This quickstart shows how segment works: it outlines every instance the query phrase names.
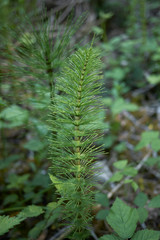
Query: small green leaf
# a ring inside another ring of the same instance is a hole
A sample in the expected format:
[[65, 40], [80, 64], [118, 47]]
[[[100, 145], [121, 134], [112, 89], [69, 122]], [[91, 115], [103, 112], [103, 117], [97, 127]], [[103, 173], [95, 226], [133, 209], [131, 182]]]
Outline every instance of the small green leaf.
[[47, 188], [50, 182], [48, 174], [44, 175], [46, 174], [42, 174], [42, 172], [38, 171], [40, 172], [38, 172], [35, 174], [33, 179], [32, 180], [32, 186], [36, 186], [34, 187], [39, 186], [40, 186], [44, 188]]
[[131, 185], [135, 192], [138, 188], [138, 184], [134, 181], [132, 181]]
[[45, 135], [47, 134], [49, 130], [49, 126], [47, 125], [43, 122], [35, 118], [30, 118], [31, 125], [32, 124], [34, 124], [34, 126], [39, 134], [43, 137], [43, 136], [47, 136]]
[[109, 205], [109, 201], [106, 194], [101, 193], [97, 193], [95, 196], [95, 201], [105, 207], [108, 207]]
[[153, 166], [157, 163], [160, 162], [160, 157], [152, 157], [148, 158], [146, 162], [144, 163], [149, 166]]
[[103, 142], [105, 148], [110, 148], [116, 140], [116, 136], [112, 135], [111, 135], [104, 137]]
[[102, 103], [108, 107], [110, 107], [111, 106], [113, 101], [112, 99], [113, 98], [107, 97], [102, 99]]
[[145, 208], [141, 207], [137, 209], [137, 210], [139, 217], [139, 221], [141, 224], [145, 222], [148, 217], [148, 212]]
[[156, 196], [149, 202], [148, 207], [153, 208], [160, 208], [160, 194]]
[[21, 107], [14, 105], [13, 105], [9, 107], [4, 109], [0, 114], [0, 118], [5, 119], [3, 120], [9, 121], [8, 126], [8, 128], [21, 126], [22, 125], [28, 120], [28, 111], [24, 109], [21, 108]]
[[104, 31], [103, 30], [103, 29], [97, 26], [93, 26], [92, 29], [92, 31], [98, 35], [102, 35]]
[[132, 183], [134, 181], [131, 179], [126, 179], [125, 181], [124, 179], [124, 184]]
[[0, 98], [0, 107], [6, 107], [7, 105], [6, 99], [5, 101], [1, 96]]
[[133, 240], [159, 240], [160, 233], [159, 231], [147, 230], [141, 230], [137, 232], [136, 232], [132, 238], [130, 239]]
[[96, 215], [96, 219], [103, 220], [105, 220], [109, 212], [109, 210], [107, 209], [103, 209], [99, 211]]
[[2, 159], [1, 158], [0, 166], [0, 170], [3, 169], [7, 168], [8, 167], [14, 162], [17, 160], [19, 160], [22, 156], [23, 155], [13, 154], [12, 155], [7, 157], [8, 158]]
[[118, 182], [123, 178], [123, 174], [119, 172], [115, 172], [117, 173], [113, 174], [109, 181], [112, 182]]
[[18, 199], [18, 195], [16, 194], [11, 194], [7, 196], [6, 196], [3, 203], [4, 206], [10, 203], [13, 203], [17, 201]]
[[37, 139], [31, 139], [31, 140], [24, 144], [23, 147], [29, 150], [34, 151], [39, 151], [43, 149], [44, 148], [44, 144], [39, 140]]
[[147, 77], [147, 81], [152, 84], [156, 84], [160, 83], [160, 75], [150, 75]]
[[117, 234], [122, 238], [126, 239], [132, 237], [133, 234], [136, 228], [137, 223], [138, 219], [138, 214], [136, 209], [132, 208], [127, 205], [121, 200], [118, 198], [116, 198], [116, 200], [113, 205], [107, 217], [107, 221]]
[[27, 181], [30, 175], [29, 174], [25, 174], [21, 176], [14, 174], [10, 174], [8, 178], [9, 185], [8, 183], [7, 188], [9, 189], [14, 188], [18, 189], [22, 187], [23, 187], [23, 186]]
[[110, 19], [113, 15], [113, 13], [111, 12], [106, 12], [108, 13], [103, 12], [99, 12], [101, 13], [99, 14], [102, 19], [106, 20]]
[[160, 139], [153, 139], [151, 143], [151, 146], [154, 151], [159, 151], [160, 149]]
[[[116, 79], [118, 81], [119, 81], [123, 80], [126, 74], [126, 71], [123, 71], [125, 70], [119, 67], [115, 67], [117, 68], [113, 68], [111, 71], [106, 71], [104, 75], [105, 75], [105, 78], [109, 78]], [[116, 102], [116, 105], [119, 106], [119, 103], [117, 102], [124, 103], [122, 104], [124, 105], [119, 107], [124, 110], [124, 108], [123, 108], [125, 104], [125, 100], [122, 98], [118, 98], [113, 102]], [[117, 110], [118, 112], [118, 109]]]
[[144, 147], [145, 147], [149, 144], [151, 144], [154, 140], [159, 138], [159, 132], [157, 131], [145, 131], [147, 132], [143, 132], [141, 136], [141, 141], [136, 145], [135, 150], [139, 150], [143, 148]]
[[132, 111], [130, 112], [138, 110], [138, 106], [136, 104], [130, 103], [121, 98], [119, 98], [117, 99], [113, 102], [111, 110], [112, 110], [113, 115], [119, 114], [120, 113], [125, 110], [126, 111]]
[[18, 216], [20, 218], [25, 219], [29, 217], [36, 217], [40, 215], [44, 212], [42, 207], [34, 205], [30, 205], [32, 206], [29, 206], [25, 208], [24, 209], [24, 210], [19, 213]]
[[56, 202], [51, 202], [47, 204], [47, 208], [51, 210], [54, 210], [56, 207], [57, 209], [58, 203]]
[[135, 199], [134, 202], [136, 205], [136, 206], [140, 207], [144, 207], [148, 199], [147, 195], [145, 193], [141, 192], [139, 193], [138, 194]]
[[133, 177], [137, 175], [138, 172], [137, 169], [136, 169], [133, 167], [126, 167], [122, 170], [124, 171], [122, 172], [124, 175]]
[[114, 147], [114, 150], [119, 153], [124, 152], [122, 151], [126, 150], [126, 145], [123, 141], [122, 143], [120, 143]]
[[117, 169], [121, 169], [120, 170], [125, 168], [128, 162], [127, 160], [121, 160], [116, 162], [113, 164]]

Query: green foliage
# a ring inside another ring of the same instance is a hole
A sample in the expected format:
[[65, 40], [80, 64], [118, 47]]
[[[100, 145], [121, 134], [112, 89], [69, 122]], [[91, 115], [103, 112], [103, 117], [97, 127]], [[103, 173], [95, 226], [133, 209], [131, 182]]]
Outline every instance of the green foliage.
[[[73, 50], [71, 41], [73, 36], [79, 28], [84, 20], [84, 14], [75, 21], [70, 16], [65, 24], [60, 25], [55, 15], [54, 24], [46, 11], [37, 11], [30, 9], [27, 15], [27, 11], [25, 1], [19, 1], [15, 4], [11, 1], [0, 1], [1, 26], [0, 27], [0, 47], [2, 54], [1, 58], [2, 62], [0, 73], [0, 139], [0, 153], [0, 168], [3, 172], [0, 178], [2, 182], [2, 191], [4, 190], [2, 206], [8, 208], [1, 209], [0, 212], [3, 213], [21, 209], [29, 204], [44, 204], [44, 201], [49, 201], [50, 195], [56, 198], [54, 191], [49, 188], [49, 178], [47, 172], [49, 163], [45, 161], [48, 149], [47, 150], [48, 143], [46, 137], [49, 132], [46, 120], [49, 111], [48, 107], [54, 94], [55, 75], [62, 66], [64, 58]], [[38, 231], [30, 232], [28, 236], [36, 239], [40, 233], [44, 229], [50, 226], [60, 214], [60, 210], [56, 210], [54, 215], [47, 207], [43, 223], [38, 225]], [[20, 214], [22, 220], [25, 216], [31, 217], [32, 213], [32, 209], [28, 207]], [[10, 132], [13, 133], [13, 137], [7, 142]], [[35, 1], [29, 2], [30, 8], [32, 8]], [[35, 206], [37, 209], [37, 217], [39, 208]], [[26, 166], [26, 170], [24, 170], [23, 166]], [[13, 141], [13, 145], [9, 143]], [[12, 146], [12, 151], [9, 147]], [[12, 172], [12, 165], [14, 170]]]
[[109, 201], [106, 194], [100, 193], [96, 193], [95, 198], [96, 203], [101, 204], [101, 206], [105, 209], [101, 209], [96, 215], [96, 219], [105, 220], [107, 215], [108, 215], [109, 211], [108, 209], [109, 205]]
[[9, 189], [16, 188], [14, 189], [18, 189], [21, 187], [19, 186], [24, 186], [24, 184], [27, 180], [29, 178], [29, 174], [25, 174], [21, 176], [17, 176], [16, 174], [11, 174], [8, 179], [9, 184], [8, 184], [7, 188]]
[[117, 198], [112, 207], [107, 217], [107, 221], [110, 225], [120, 237], [125, 239], [128, 238], [132, 237], [133, 234], [136, 228], [136, 226], [138, 219], [138, 215], [136, 209], [134, 209], [126, 205], [123, 201], [118, 198]]
[[[106, 218], [106, 219], [109, 224], [114, 230], [117, 235], [118, 233], [118, 236], [113, 234], [111, 235], [105, 235], [100, 238], [100, 240], [125, 240], [129, 238], [132, 240], [138, 240], [142, 239], [149, 240], [155, 239], [153, 240], [159, 240], [160, 234], [160, 232], [146, 229], [147, 230], [142, 230], [135, 232], [137, 226], [137, 222], [144, 223], [148, 216], [148, 213], [146, 209], [142, 207], [146, 204], [147, 199], [145, 194], [141, 193], [136, 197], [135, 201], [139, 208], [137, 209], [130, 207], [123, 202], [123, 201], [118, 198], [116, 198], [115, 203], [114, 201], [113, 205], [109, 211], [109, 213]], [[141, 202], [141, 197], [143, 198]], [[158, 202], [158, 197], [157, 200]]]
[[[118, 161], [113, 164], [116, 169], [117, 169], [119, 170], [115, 172], [109, 180], [111, 182], [118, 182], [124, 178], [126, 176], [131, 177], [135, 177], [137, 175], [138, 171], [133, 167], [129, 165], [127, 160], [120, 160]], [[132, 179], [127, 179], [126, 181], [125, 179], [125, 184], [130, 183], [134, 190], [137, 190], [138, 186], [137, 185]]]
[[148, 212], [145, 208], [141, 207], [140, 206], [137, 210], [139, 217], [139, 221], [141, 224], [145, 222], [148, 217]]
[[114, 116], [124, 111], [134, 112], [134, 111], [138, 110], [138, 106], [136, 104], [130, 103], [126, 101], [122, 98], [117, 98], [113, 100], [114, 99], [108, 98], [104, 98], [103, 101], [106, 106], [110, 107], [111, 111], [113, 115]]
[[0, 227], [1, 225], [0, 232], [0, 236], [6, 233], [7, 232], [16, 225], [20, 223], [21, 221], [22, 220], [17, 218], [17, 217], [1, 216], [0, 217]]
[[111, 108], [113, 115], [114, 115], [118, 114], [125, 110], [128, 111], [132, 111], [130, 112], [138, 110], [138, 106], [136, 104], [125, 102], [124, 99], [120, 98], [116, 99], [113, 103]]
[[40, 221], [29, 231], [28, 236], [29, 238], [33, 239], [37, 239], [37, 238], [40, 234], [43, 231], [51, 225], [56, 222], [56, 221], [59, 217], [61, 214], [61, 208], [59, 207], [57, 207], [57, 203], [53, 202], [50, 203], [45, 207], [46, 209], [44, 216], [44, 219]]
[[121, 172], [118, 172], [114, 173], [110, 179], [110, 182], [118, 182], [123, 178], [123, 174]]
[[128, 162], [127, 160], [122, 160], [118, 161], [113, 164], [116, 168], [121, 170], [125, 168]]
[[146, 205], [148, 198], [146, 194], [142, 192], [138, 193], [134, 201], [135, 204], [139, 207], [144, 207]]
[[159, 167], [160, 167], [160, 157], [151, 157], [147, 159], [146, 164], [146, 165], [150, 167], [156, 165]]
[[41, 215], [43, 212], [42, 208], [38, 206], [36, 206], [32, 205], [27, 207], [22, 211], [15, 217], [4, 216], [0, 216], [0, 236], [6, 233], [7, 232], [16, 225], [17, 225], [26, 219], [26, 218], [31, 217], [35, 217]]
[[44, 142], [43, 144], [39, 139], [31, 139], [31, 140], [27, 142], [27, 143], [23, 145], [24, 147], [25, 148], [32, 151], [39, 151], [43, 149], [45, 145], [44, 146]]
[[135, 150], [139, 150], [143, 148], [144, 147], [145, 147], [150, 144], [152, 149], [155, 151], [156, 151], [160, 150], [160, 145], [159, 132], [157, 131], [145, 131], [147, 132], [143, 132], [141, 136], [141, 140], [136, 147]]
[[0, 166], [0, 170], [5, 169], [10, 166], [21, 157], [21, 155], [15, 154], [12, 155], [4, 159], [2, 159]]
[[160, 83], [160, 75], [156, 75], [152, 74], [151, 76], [150, 74], [147, 78], [147, 81], [151, 84], [156, 84]]
[[109, 201], [106, 194], [101, 193], [97, 193], [95, 196], [95, 201], [105, 207], [108, 207], [109, 205]]
[[144, 208], [147, 203], [148, 199], [148, 197], [145, 193], [141, 192], [139, 192], [134, 200], [135, 205], [138, 206], [137, 210], [139, 217], [139, 221], [140, 223], [144, 223], [148, 217], [148, 212], [146, 208]]
[[42, 208], [43, 207], [32, 205], [27, 207], [25, 209], [19, 213], [18, 217], [22, 219], [25, 219], [29, 217], [36, 217], [40, 215], [44, 212]]
[[159, 240], [160, 234], [160, 232], [151, 230], [141, 230], [134, 234], [133, 238], [130, 239], [132, 240]]
[[40, 221], [30, 230], [28, 235], [29, 237], [29, 238], [33, 239], [37, 239], [37, 238], [40, 234], [43, 229], [44, 229], [45, 221], [43, 220], [41, 221]]
[[[151, 230], [142, 230], [138, 231], [134, 234], [132, 238], [129, 239], [133, 240], [159, 240], [160, 234], [160, 232]], [[127, 238], [123, 238], [113, 235], [105, 235], [99, 239], [102, 240], [123, 240]]]
[[[90, 212], [93, 196], [91, 189], [94, 183], [94, 175], [96, 169], [94, 165], [95, 156], [99, 153], [100, 149], [93, 144], [97, 140], [100, 138], [98, 132], [100, 132], [99, 126], [100, 120], [98, 114], [100, 111], [100, 104], [99, 97], [101, 86], [100, 79], [102, 78], [100, 70], [101, 68], [101, 63], [99, 59], [99, 52], [92, 47], [80, 49], [68, 59], [61, 75], [57, 80], [56, 91], [62, 91], [62, 96], [56, 95], [55, 98], [55, 103], [51, 108], [51, 117], [55, 115], [55, 120], [50, 120], [52, 127], [52, 137], [50, 146], [51, 160], [53, 158], [50, 177], [57, 190], [61, 195], [60, 204], [63, 206], [65, 214], [65, 218], [69, 218], [72, 224], [75, 229], [76, 239], [83, 239], [83, 232], [81, 232], [86, 226], [91, 217]], [[66, 202], [65, 205], [62, 203]]]
[[1, 110], [0, 117], [1, 121], [0, 128], [9, 128], [18, 127], [23, 125], [26, 124], [29, 116], [28, 111], [23, 109], [18, 106], [14, 105], [11, 106], [6, 108], [2, 111]]
[[160, 208], [160, 194], [156, 196], [149, 202], [148, 207], [153, 208]]
[[107, 209], [102, 209], [99, 211], [98, 212], [96, 215], [96, 219], [101, 220], [105, 220], [109, 212], [109, 210]]
[[5, 198], [3, 204], [4, 206], [10, 204], [8, 203], [13, 203], [17, 201], [18, 199], [18, 198], [17, 194], [11, 194]]

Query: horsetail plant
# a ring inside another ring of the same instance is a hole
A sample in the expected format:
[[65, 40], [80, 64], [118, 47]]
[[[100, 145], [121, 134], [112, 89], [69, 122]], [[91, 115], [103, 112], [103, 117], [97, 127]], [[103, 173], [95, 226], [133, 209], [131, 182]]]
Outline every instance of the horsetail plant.
[[[55, 84], [54, 80], [57, 73], [62, 66], [63, 60], [67, 55], [68, 57], [70, 51], [72, 51], [71, 42], [73, 36], [81, 26], [85, 19], [85, 14], [84, 14], [76, 20], [69, 16], [65, 26], [58, 25], [58, 20], [55, 16], [54, 22], [51, 17], [47, 15], [46, 11], [42, 9], [42, 12], [38, 13], [42, 15], [41, 19], [37, 22], [33, 24], [32, 22], [36, 14], [36, 11], [32, 17], [32, 21], [30, 20], [28, 15], [21, 20], [22, 22], [19, 26], [12, 29], [10, 26], [0, 27], [0, 32], [4, 31], [4, 30], [10, 33], [11, 43], [10, 43], [12, 51], [9, 51], [5, 46], [6, 39], [4, 37], [0, 37], [3, 44], [4, 51], [3, 55], [10, 62], [9, 66], [4, 66], [5, 74], [0, 75], [0, 80], [5, 78], [7, 79], [10, 77], [15, 78], [17, 82], [19, 77], [25, 77], [25, 85], [30, 88], [33, 92], [36, 91], [37, 84], [48, 90], [50, 94], [50, 101], [53, 101]], [[23, 82], [19, 82], [19, 84], [24, 84]], [[12, 43], [17, 40], [16, 44]]]
[[100, 78], [102, 80], [100, 55], [97, 49], [95, 49], [92, 47], [80, 49], [67, 60], [61, 75], [57, 80], [56, 85], [56, 91], [62, 94], [55, 94], [55, 101], [51, 108], [51, 118], [55, 115], [54, 120], [50, 119], [52, 135], [50, 142], [50, 157], [52, 160], [51, 174], [50, 175], [51, 180], [55, 186], [60, 197], [58, 204], [62, 207], [64, 214], [64, 218], [73, 228], [71, 239], [86, 239], [88, 225], [92, 218], [91, 215], [91, 210], [93, 199], [94, 180], [96, 175], [97, 170], [94, 164], [97, 154], [101, 151], [101, 147], [95, 146], [95, 141], [100, 138], [99, 115], [101, 108], [100, 94], [101, 90], [101, 83]]

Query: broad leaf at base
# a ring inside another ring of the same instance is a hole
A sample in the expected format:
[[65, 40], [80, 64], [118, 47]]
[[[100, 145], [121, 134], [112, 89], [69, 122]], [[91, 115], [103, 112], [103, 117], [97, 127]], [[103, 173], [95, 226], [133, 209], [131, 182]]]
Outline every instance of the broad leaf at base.
[[130, 207], [126, 205], [123, 201], [118, 198], [117, 198], [112, 207], [107, 217], [107, 221], [117, 234], [122, 238], [126, 239], [131, 238], [136, 228], [137, 223], [138, 219], [138, 215], [137, 210]]

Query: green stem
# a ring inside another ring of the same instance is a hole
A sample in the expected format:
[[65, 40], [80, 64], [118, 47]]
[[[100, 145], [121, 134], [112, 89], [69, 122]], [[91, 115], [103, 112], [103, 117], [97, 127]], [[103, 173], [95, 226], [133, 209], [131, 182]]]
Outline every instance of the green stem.
[[83, 68], [80, 81], [78, 90], [78, 94], [76, 107], [75, 116], [75, 133], [76, 133], [74, 137], [76, 145], [75, 152], [75, 153], [77, 156], [77, 164], [76, 164], [78, 167], [78, 174], [76, 176], [79, 180], [81, 177], [81, 173], [80, 175], [81, 167], [81, 156], [80, 158], [81, 150], [81, 145], [80, 141], [81, 141], [79, 133], [80, 133], [80, 111], [81, 101], [82, 87], [84, 79], [84, 75], [86, 70], [86, 68], [88, 61], [89, 55], [86, 56], [86, 61]]

